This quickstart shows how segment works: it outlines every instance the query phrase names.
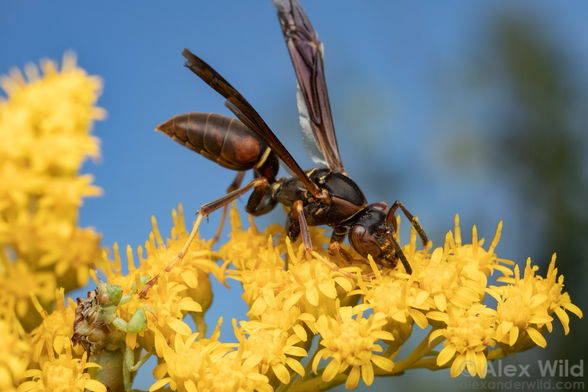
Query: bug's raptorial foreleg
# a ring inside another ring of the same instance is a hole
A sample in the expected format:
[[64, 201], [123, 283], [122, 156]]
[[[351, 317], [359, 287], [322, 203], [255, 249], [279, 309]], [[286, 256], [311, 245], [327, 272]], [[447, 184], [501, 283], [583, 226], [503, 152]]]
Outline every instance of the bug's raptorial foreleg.
[[[239, 171], [231, 184], [227, 190], [227, 194], [232, 192], [236, 190], [240, 187], [244, 177], [246, 171]], [[222, 215], [219, 226], [215, 235], [213, 239], [213, 244], [215, 244], [220, 238], [226, 217], [228, 209], [228, 204], [223, 207]]]
[[396, 226], [396, 220], [394, 219], [394, 215], [397, 209], [400, 208], [404, 214], [409, 220], [421, 239], [423, 246], [426, 246], [428, 242], [427, 236], [418, 221], [404, 206], [400, 201], [395, 201], [390, 208], [386, 221], [389, 225], [391, 222], [394, 226], [395, 231], [398, 231], [398, 228]]
[[339, 227], [333, 230], [328, 250], [329, 254], [333, 256], [339, 254], [346, 262], [351, 264], [354, 260], [352, 255], [349, 252], [342, 248], [340, 244], [344, 241], [345, 236], [348, 232], [348, 229], [342, 232], [338, 232]]

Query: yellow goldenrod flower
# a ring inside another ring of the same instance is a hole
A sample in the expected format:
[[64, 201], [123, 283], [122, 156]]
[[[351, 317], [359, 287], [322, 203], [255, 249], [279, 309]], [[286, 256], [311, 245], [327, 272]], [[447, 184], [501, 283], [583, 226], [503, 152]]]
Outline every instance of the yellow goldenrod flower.
[[[254, 270], [261, 261], [274, 257], [273, 253], [275, 249], [268, 249], [268, 236], [275, 237], [279, 234], [285, 235], [284, 229], [276, 225], [269, 225], [263, 233], [260, 233], [250, 217], [250, 228], [244, 232], [238, 212], [235, 207], [230, 210], [230, 222], [232, 231], [230, 235], [230, 240], [219, 249], [219, 253], [224, 259], [229, 261], [238, 271], [249, 270]], [[279, 253], [283, 252], [282, 248]]]
[[509, 284], [502, 286], [492, 286], [487, 290], [497, 301], [497, 307], [498, 325], [496, 331], [497, 339], [504, 351], [521, 351], [537, 345], [544, 348], [547, 343], [543, 335], [545, 328], [551, 332], [553, 327], [551, 314], [555, 312], [562, 323], [565, 333], [569, 332], [569, 318], [563, 309], [569, 310], [582, 318], [582, 313], [579, 308], [570, 302], [568, 293], [562, 293], [563, 283], [563, 277], [556, 283], [555, 255], [550, 264], [546, 280], [534, 274], [539, 268], [531, 265], [531, 259], [527, 260], [523, 278], [521, 278], [518, 266], [515, 267], [513, 278], [504, 278], [500, 281]]
[[379, 340], [393, 340], [392, 333], [381, 330], [386, 323], [386, 314], [380, 313], [371, 314], [368, 318], [364, 318], [360, 307], [355, 308], [349, 307], [341, 307], [336, 317], [321, 315], [314, 326], [321, 335], [320, 343], [324, 348], [318, 351], [312, 364], [313, 369], [316, 374], [320, 359], [332, 358], [322, 374], [322, 379], [326, 382], [331, 381], [337, 374], [344, 373], [347, 369], [351, 368], [346, 384], [347, 389], [353, 389], [358, 385], [360, 376], [368, 386], [372, 384], [374, 376], [373, 364], [387, 371], [392, 371], [394, 364], [390, 359], [373, 354], [376, 352], [383, 352], [382, 347], [375, 343]]
[[[556, 255], [554, 254], [549, 266], [546, 278], [543, 278], [539, 276], [536, 277], [537, 280], [536, 285], [538, 292], [546, 295], [547, 309], [549, 315], [555, 312], [563, 326], [566, 336], [569, 332], [569, 317], [565, 311], [565, 309], [575, 314], [582, 319], [583, 313], [576, 305], [572, 304], [568, 292], [562, 292], [564, 276], [557, 276], [557, 270], [555, 267], [555, 263]], [[551, 333], [551, 324], [547, 323], [547, 328]], [[524, 273], [527, 274], [527, 268]]]
[[394, 340], [386, 343], [398, 348], [411, 336], [413, 320], [422, 330], [428, 326], [428, 322], [424, 312], [435, 306], [428, 292], [419, 287], [412, 277], [407, 279], [391, 274], [382, 277], [379, 273], [371, 282], [366, 284], [358, 279], [358, 286], [362, 289], [357, 292], [364, 295], [362, 302], [363, 309], [373, 309], [374, 312], [383, 314], [387, 316], [387, 323], [382, 329], [393, 334]]
[[[248, 316], [264, 323], [279, 326], [285, 331], [292, 329], [302, 340], [306, 342], [306, 333], [302, 323], [311, 328], [319, 314], [333, 314], [335, 310], [335, 300], [339, 297], [345, 298], [347, 292], [351, 290], [353, 286], [351, 279], [341, 276], [316, 258], [306, 257], [302, 247], [295, 255], [290, 241], [287, 237], [276, 246], [273, 245], [273, 235], [285, 236], [283, 229], [277, 230], [277, 225], [270, 226], [263, 234], [258, 231], [252, 220], [250, 230], [243, 231], [237, 209], [231, 209], [231, 226], [233, 230], [230, 241], [222, 247], [220, 253], [235, 266], [236, 270], [227, 270], [228, 276], [241, 281], [244, 291], [242, 296], [249, 306]], [[312, 229], [316, 243], [325, 242], [322, 231]], [[285, 269], [286, 263], [280, 254], [283, 250], [283, 242], [288, 256], [288, 268]]]
[[42, 370], [32, 369], [25, 372], [25, 377], [33, 379], [30, 381], [26, 381], [19, 385], [17, 392], [71, 391], [76, 392], [83, 392], [87, 390], [95, 392], [106, 392], [106, 387], [98, 381], [90, 379], [90, 375], [84, 371], [96, 365], [86, 361], [86, 353], [84, 353], [81, 359], [72, 358], [71, 351], [68, 347], [64, 353], [55, 358], [51, 358], [43, 363]]
[[487, 358], [485, 352], [489, 346], [494, 348], [495, 342], [494, 328], [495, 323], [496, 311], [478, 303], [466, 310], [459, 307], [449, 307], [447, 313], [441, 319], [447, 324], [446, 328], [433, 331], [430, 335], [429, 342], [440, 336], [445, 337], [444, 347], [437, 357], [437, 365], [441, 366], [454, 359], [451, 368], [451, 374], [454, 378], [466, 369], [472, 376], [476, 374], [482, 378], [486, 376], [486, 364]]
[[17, 389], [14, 386], [24, 377], [29, 361], [30, 344], [24, 338], [24, 332], [14, 313], [14, 299], [3, 297], [0, 301], [0, 337], [1, 341], [0, 348], [0, 391], [13, 392]]
[[[55, 287], [56, 283], [55, 276], [49, 272], [33, 271], [26, 262], [6, 263], [2, 278], [0, 281], [0, 296], [7, 298], [16, 298], [14, 305], [17, 317], [23, 321], [23, 325], [29, 325], [26, 321], [31, 316], [32, 310], [30, 304], [30, 295], [31, 293], [45, 304], [49, 303], [54, 299]], [[33, 320], [39, 319], [39, 314], [37, 313]]]
[[[176, 332], [188, 337], [192, 333], [189, 327], [182, 319], [186, 313], [198, 314], [209, 308], [212, 299], [212, 295], [208, 274], [212, 273], [219, 281], [224, 282], [223, 269], [210, 259], [216, 255], [210, 249], [212, 241], [203, 241], [196, 239], [179, 267], [162, 276], [149, 292], [148, 298], [142, 299], [135, 295], [127, 304], [119, 306], [119, 316], [127, 321], [141, 306], [148, 306], [156, 310], [157, 316], [153, 323], [149, 323], [144, 338], [153, 343], [153, 331], [159, 329], [170, 341]], [[150, 234], [150, 240], [144, 245], [148, 255], [144, 258], [142, 246], [138, 248], [140, 266], [135, 268], [132, 248], [127, 247], [127, 258], [129, 273], [126, 277], [121, 274], [121, 261], [117, 243], [114, 247], [114, 261], [104, 263], [108, 283], [121, 285], [124, 294], [132, 294], [140, 284], [137, 280], [143, 277], [152, 277], [161, 272], [178, 253], [183, 245], [187, 236], [184, 226], [182, 210], [179, 205], [179, 213], [173, 212], [175, 225], [172, 229], [172, 237], [165, 245], [159, 232], [155, 219], [152, 219], [153, 230]], [[201, 317], [195, 316], [201, 334], [205, 332], [205, 326]], [[150, 344], [146, 349], [154, 346]]]
[[451, 232], [447, 233], [444, 247], [435, 249], [426, 263], [421, 266], [417, 279], [420, 283], [420, 287], [429, 292], [434, 301], [436, 308], [442, 312], [446, 311], [448, 303], [466, 309], [475, 303], [483, 301], [486, 287], [488, 273], [497, 270], [508, 276], [512, 273], [507, 267], [500, 265], [498, 261], [509, 262], [502, 259], [498, 260], [492, 252], [500, 236], [501, 224], [499, 224], [496, 234], [489, 251], [485, 251], [482, 247], [483, 240], [478, 242], [476, 227], [472, 231], [472, 245], [461, 245], [461, 235], [458, 224], [457, 216], [455, 229], [456, 235], [455, 241]]
[[273, 392], [274, 390], [269, 383], [268, 378], [264, 375], [258, 373], [256, 367], [248, 367], [251, 365], [245, 363], [242, 359], [236, 356], [226, 355], [218, 360], [213, 367], [208, 369], [210, 373], [208, 378], [210, 382], [210, 390], [229, 391], [236, 391], [243, 392], [248, 391]]
[[37, 366], [41, 366], [44, 362], [49, 360], [57, 355], [64, 353], [67, 348], [72, 348], [77, 355], [81, 356], [85, 349], [80, 345], [74, 347], [71, 338], [74, 332], [73, 329], [74, 324], [76, 303], [70, 298], [67, 299], [67, 308], [63, 289], [62, 288], [55, 291], [55, 308], [50, 315], [43, 309], [37, 299], [33, 296], [33, 303], [43, 318], [43, 322], [30, 333], [30, 341], [32, 349], [32, 359]]
[[[41, 64], [43, 77], [34, 65], [24, 69], [28, 80], [17, 70], [0, 80], [9, 100], [0, 102], [0, 223], [0, 344], [0, 389], [19, 392], [55, 390], [104, 391], [106, 386], [90, 377], [100, 377], [115, 388], [126, 382], [110, 376], [121, 373], [129, 377], [152, 353], [159, 357], [151, 392], [168, 385], [173, 390], [192, 392], [199, 390], [271, 391], [281, 387], [310, 390], [324, 389], [346, 382], [347, 389], [357, 387], [361, 378], [369, 386], [376, 375], [396, 375], [411, 368], [450, 369], [452, 377], [464, 370], [484, 378], [487, 360], [512, 354], [536, 345], [545, 346], [555, 313], [567, 334], [571, 324], [566, 310], [582, 317], [582, 312], [563, 291], [563, 277], [557, 275], [554, 256], [545, 278], [541, 278], [528, 260], [522, 277], [518, 267], [494, 254], [502, 224], [487, 250], [473, 227], [471, 244], [463, 244], [457, 216], [453, 233], [449, 232], [442, 247], [433, 248], [432, 241], [422, 250], [417, 250], [415, 229], [403, 251], [414, 272], [408, 275], [402, 266], [384, 269], [342, 245], [357, 260], [350, 265], [340, 257], [328, 255], [329, 236], [323, 228], [310, 227], [313, 251], [305, 251], [300, 240], [292, 244], [280, 225], [271, 225], [261, 232], [250, 217], [250, 228], [244, 231], [236, 209], [231, 209], [231, 239], [215, 253], [212, 242], [200, 238], [197, 232], [189, 246], [181, 206], [173, 214], [174, 226], [169, 240], [163, 241], [155, 220], [148, 241], [137, 249], [139, 263], [136, 267], [131, 246], [126, 247], [129, 274], [123, 275], [118, 245], [114, 244], [113, 261], [100, 256], [99, 237], [93, 230], [76, 228], [77, 211], [84, 197], [100, 194], [91, 177], [77, 175], [84, 157], [98, 157], [98, 140], [88, 135], [93, 120], [104, 117], [104, 112], [94, 106], [102, 84], [98, 78], [86, 76], [67, 55], [60, 72], [52, 61]], [[236, 279], [243, 287], [242, 299], [249, 305], [248, 320], [232, 320], [237, 342], [220, 342], [221, 318], [210, 338], [206, 338], [204, 314], [212, 302], [211, 276], [226, 285], [226, 278]], [[90, 273], [99, 288], [77, 304], [63, 293], [84, 283], [93, 262], [104, 268], [105, 282]], [[406, 358], [397, 358], [411, 337], [414, 323], [422, 329], [431, 328], [427, 336]], [[483, 304], [486, 292], [497, 300], [496, 310]], [[499, 285], [487, 287], [489, 275], [500, 271]], [[196, 334], [183, 318], [189, 314], [196, 320]], [[92, 350], [92, 362], [87, 362], [83, 345]], [[317, 351], [310, 352], [314, 338], [319, 339]], [[300, 362], [310, 356], [306, 370]], [[100, 375], [95, 371], [99, 363], [104, 365]], [[432, 351], [442, 342], [441, 352]]]
[[316, 320], [321, 315], [332, 315], [336, 314], [337, 304], [337, 300], [345, 299], [349, 291], [354, 287], [351, 279], [343, 276], [315, 256], [307, 258], [301, 244], [296, 255], [294, 252], [292, 246], [288, 238], [286, 240], [289, 262], [289, 267], [288, 271], [290, 276], [292, 295], [288, 302], [297, 302], [302, 312], [312, 315]]
[[257, 321], [243, 321], [239, 329], [233, 320], [235, 334], [240, 342], [239, 349], [239, 355], [244, 361], [244, 366], [251, 368], [256, 368], [260, 374], [267, 375], [271, 383], [274, 383], [274, 377], [278, 379], [280, 383], [287, 384], [290, 382], [290, 374], [286, 365], [301, 376], [304, 376], [304, 369], [298, 360], [291, 357], [305, 357], [308, 353], [303, 349], [296, 346], [301, 340], [296, 334], [290, 335], [285, 331], [275, 325], [262, 323]]
[[[14, 296], [17, 313], [27, 331], [33, 329], [40, 321], [38, 312], [30, 305], [29, 291], [33, 292], [45, 310], [50, 309], [56, 287], [63, 287], [67, 292], [86, 283], [90, 265], [100, 259], [99, 236], [93, 230], [76, 228], [77, 211], [84, 197], [100, 195], [101, 190], [92, 184], [92, 177], [88, 175], [77, 176], [85, 157], [99, 157], [98, 139], [89, 135], [93, 120], [105, 118], [105, 111], [94, 106], [101, 90], [101, 80], [94, 76], [89, 76], [76, 65], [74, 54], [65, 53], [61, 71], [53, 61], [41, 61], [41, 76], [38, 68], [31, 64], [25, 67], [26, 80], [18, 69], [11, 70], [8, 76], [0, 76], [0, 85], [7, 95], [7, 100], [0, 99], [0, 198], [0, 248], [1, 256], [0, 296]], [[30, 283], [24, 284], [23, 278]], [[9, 282], [20, 282], [15, 285]]]
[[[231, 390], [255, 390], [268, 391], [272, 390], [268, 383], [267, 377], [258, 373], [253, 366], [247, 368], [240, 358], [230, 357], [226, 354], [233, 352], [232, 345], [219, 342], [221, 318], [215, 331], [210, 339], [201, 339], [196, 342], [197, 332], [184, 339], [180, 334], [176, 334], [173, 340], [173, 345], [169, 346], [164, 336], [160, 332], [156, 333], [156, 348], [158, 356], [164, 359], [164, 362], [156, 367], [153, 372], [158, 381], [151, 386], [150, 391], [155, 391], [169, 383], [171, 389], [183, 392], [193, 392], [199, 390], [211, 390], [215, 387], [227, 387]], [[229, 379], [217, 379], [222, 375], [231, 375]]]

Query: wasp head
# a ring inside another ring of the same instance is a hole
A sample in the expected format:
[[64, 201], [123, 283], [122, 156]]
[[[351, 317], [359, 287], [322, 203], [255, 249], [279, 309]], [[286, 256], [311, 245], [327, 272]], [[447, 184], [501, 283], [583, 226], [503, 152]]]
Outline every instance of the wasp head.
[[390, 214], [390, 207], [384, 203], [374, 203], [365, 208], [357, 219], [349, 232], [349, 242], [358, 253], [366, 258], [370, 254], [375, 262], [385, 267], [395, 268], [399, 257], [405, 266], [406, 272], [410, 274], [412, 270], [397, 242], [393, 237], [394, 231], [394, 227], [392, 224], [393, 214]]

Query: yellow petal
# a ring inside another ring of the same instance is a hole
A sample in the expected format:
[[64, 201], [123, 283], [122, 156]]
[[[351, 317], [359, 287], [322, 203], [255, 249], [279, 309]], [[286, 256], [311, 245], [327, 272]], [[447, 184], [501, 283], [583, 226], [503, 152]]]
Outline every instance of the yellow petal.
[[394, 365], [393, 361], [388, 358], [382, 356], [376, 355], [372, 355], [370, 359], [376, 366], [386, 371], [390, 372], [394, 369]]
[[284, 304], [283, 309], [287, 311], [288, 310], [293, 306], [298, 303], [298, 302], [303, 295], [304, 293], [300, 291], [293, 294], [287, 298]]
[[318, 291], [316, 287], [312, 287], [311, 289], [306, 291], [306, 297], [309, 303], [314, 306], [318, 306], [319, 300], [319, 295]]
[[554, 320], [553, 319], [552, 317], [547, 315], [548, 314], [536, 314], [529, 318], [528, 322], [532, 324], [542, 324], [549, 323]]
[[367, 363], [369, 364], [362, 365], [361, 368], [362, 378], [366, 385], [370, 386], [373, 382], [374, 378], [374, 371], [371, 363]]
[[196, 288], [198, 285], [198, 281], [197, 277], [192, 270], [185, 270], [180, 273], [180, 274], [182, 278], [188, 287], [192, 288]]
[[344, 277], [335, 277], [334, 279], [336, 283], [340, 286], [347, 292], [351, 291], [353, 289], [353, 285], [350, 280]]
[[160, 389], [169, 383], [170, 383], [171, 378], [169, 377], [162, 379], [155, 382], [149, 389], [150, 392]]
[[456, 346], [452, 344], [448, 344], [447, 346], [442, 349], [439, 353], [437, 357], [437, 361], [436, 361], [438, 366], [442, 366], [452, 359], [456, 352]]
[[292, 328], [293, 329], [295, 334], [301, 339], [299, 340], [306, 341], [307, 339], [307, 334], [305, 329], [302, 325], [298, 324], [294, 324]]
[[476, 359], [476, 364], [477, 372], [480, 378], [485, 378], [487, 372], [487, 368], [486, 363], [487, 365], [487, 360], [485, 354], [482, 352], [478, 352], [476, 355], [477, 361]]
[[317, 372], [317, 369], [323, 353], [327, 352], [327, 349], [320, 349], [322, 350], [318, 351], [313, 360], [312, 367], [312, 368], [316, 375]]
[[176, 319], [174, 319], [174, 320], [168, 323], [168, 324], [173, 330], [179, 334], [184, 336], [188, 336], [192, 334], [192, 332], [190, 328], [187, 324], [180, 320]]
[[514, 326], [510, 329], [509, 334], [509, 344], [510, 346], [514, 346], [514, 345], [518, 339], [519, 333], [519, 328], [515, 326]]
[[187, 392], [198, 392], [198, 389], [195, 384], [193, 380], [189, 379], [183, 383], [183, 386]]
[[434, 301], [436, 306], [439, 311], [444, 312], [446, 309], [446, 298], [444, 295], [440, 294], [436, 294], [434, 297]]
[[425, 329], [428, 325], [428, 321], [426, 316], [421, 312], [417, 310], [411, 309], [410, 308], [409, 313], [411, 317], [414, 321], [421, 329]]
[[[450, 370], [450, 374], [452, 377], [456, 377], [460, 375], [466, 369], [468, 364], [466, 360], [466, 356], [463, 354], [461, 354], [457, 357], [456, 357], [451, 366]], [[471, 376], [475, 375], [475, 371], [472, 373], [468, 367], [468, 371]]]
[[447, 313], [442, 312], [438, 311], [431, 311], [426, 313], [426, 317], [433, 320], [437, 321], [441, 321], [447, 323], [449, 319]]
[[301, 363], [297, 360], [293, 358], [287, 358], [286, 361], [287, 365], [293, 370], [301, 376], [305, 376], [305, 372], [304, 368]]
[[544, 337], [540, 332], [535, 329], [531, 327], [529, 327], [525, 329], [529, 336], [533, 341], [533, 342], [539, 346], [544, 348], [546, 345], [546, 341]]
[[[322, 377], [323, 381], [328, 382], [332, 380], [338, 373], [339, 367], [339, 363], [333, 359], [329, 363], [324, 370]], [[359, 378], [359, 373], [357, 376], [358, 380]]]
[[563, 303], [562, 306], [567, 310], [573, 313], [580, 318], [581, 318], [583, 317], [583, 313], [579, 307], [575, 305], [570, 302], [571, 303]]
[[[38, 382], [36, 381], [27, 381], [20, 384], [17, 389], [17, 392], [27, 392], [38, 391]], [[6, 379], [9, 380], [9, 376], [7, 376]], [[4, 89], [6, 91], [7, 91], [5, 87]], [[12, 381], [9, 382], [12, 383]]]
[[84, 383], [84, 387], [89, 390], [95, 392], [106, 392], [107, 390], [105, 386], [100, 382], [95, 380], [86, 380]]
[[184, 297], [180, 302], [180, 309], [182, 310], [196, 312], [202, 312], [202, 306], [191, 298], [187, 297]]
[[329, 298], [333, 298], [333, 299], [337, 297], [337, 292], [334, 286], [331, 281], [323, 281], [323, 282], [319, 284], [319, 288], [322, 293]]
[[560, 321], [564, 329], [564, 332], [566, 336], [569, 332], [569, 317], [565, 311], [561, 308], [557, 306], [554, 310]]
[[301, 347], [297, 347], [293, 346], [295, 347], [288, 347], [284, 349], [284, 354], [294, 356], [304, 357], [308, 355], [307, 354], [306, 350]]
[[272, 369], [277, 378], [284, 384], [288, 384], [290, 381], [290, 375], [287, 369], [283, 364], [279, 363], [272, 366]]
[[263, 297], [258, 297], [254, 302], [249, 312], [251, 315], [258, 316], [262, 314], [263, 314], [267, 307], [267, 303], [264, 299]]
[[[360, 374], [360, 370], [358, 366], [354, 366], [350, 372], [345, 385], [346, 389], [355, 389], [357, 386], [359, 382]], [[373, 377], [372, 380], [373, 382]]]

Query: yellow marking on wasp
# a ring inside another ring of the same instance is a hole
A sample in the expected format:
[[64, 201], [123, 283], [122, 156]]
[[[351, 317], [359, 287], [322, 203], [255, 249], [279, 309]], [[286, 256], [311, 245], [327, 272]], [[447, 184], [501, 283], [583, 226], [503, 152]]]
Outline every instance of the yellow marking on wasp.
[[252, 168], [257, 169], [262, 166], [267, 159], [270, 153], [271, 153], [271, 149], [268, 147], [266, 147], [266, 149], [263, 154], [261, 158], [258, 162], [258, 163]]

